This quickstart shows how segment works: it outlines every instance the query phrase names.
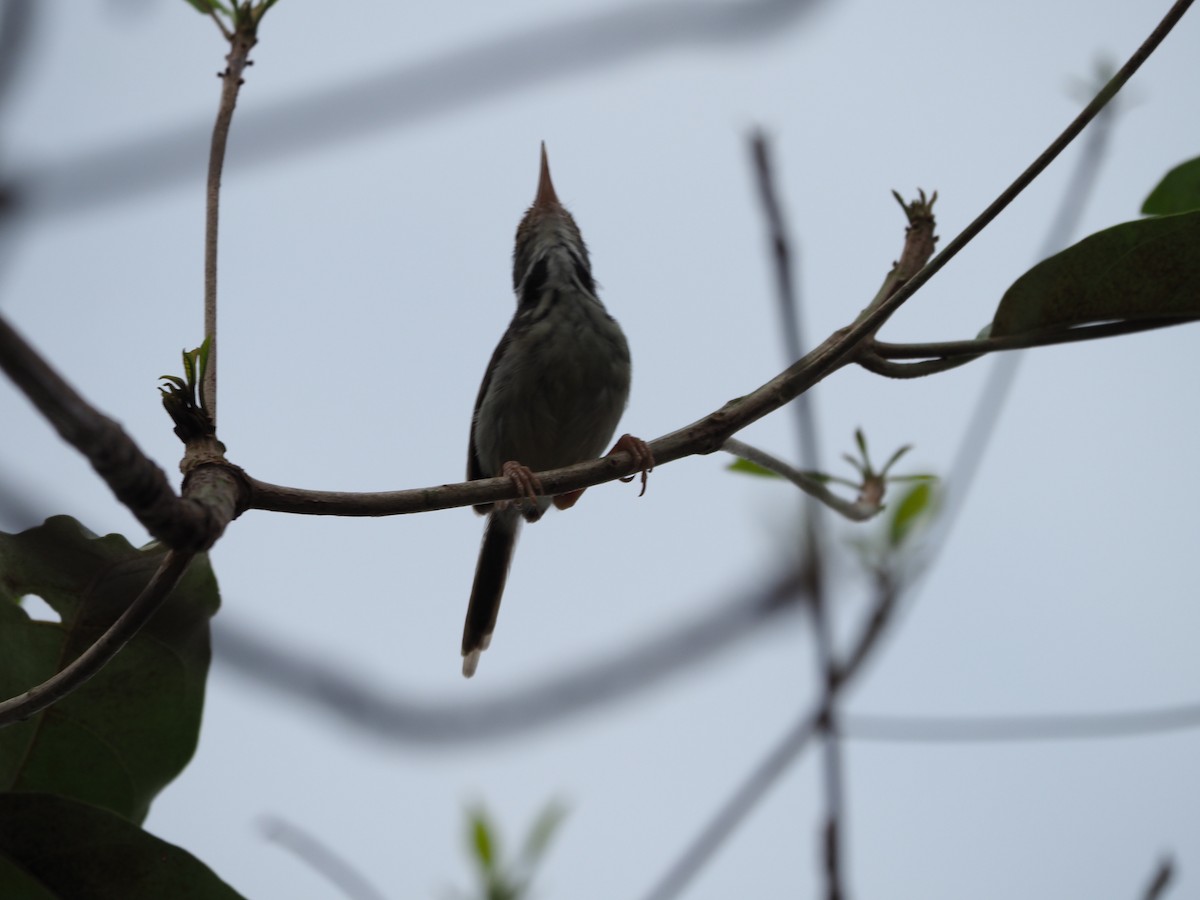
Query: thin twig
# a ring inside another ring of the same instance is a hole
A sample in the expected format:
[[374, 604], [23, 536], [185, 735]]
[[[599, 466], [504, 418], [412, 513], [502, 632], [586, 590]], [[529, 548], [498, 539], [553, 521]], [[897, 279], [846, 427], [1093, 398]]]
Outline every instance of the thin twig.
[[[233, 34], [222, 26], [222, 31], [231, 44], [226, 69], [219, 74], [223, 82], [219, 108], [212, 135], [206, 189], [204, 320], [205, 339], [208, 343], [208, 360], [201, 389], [202, 405], [208, 412], [214, 426], [217, 421], [217, 374], [218, 352], [217, 329], [217, 266], [220, 188], [229, 132], [248, 57], [257, 40], [256, 35], [257, 20], [254, 15], [237, 15]], [[222, 24], [214, 12], [213, 19]]]
[[1179, 317], [1159, 317], [1148, 319], [1132, 319], [1069, 327], [1055, 326], [1022, 334], [943, 342], [892, 343], [879, 341], [872, 343], [871, 351], [879, 357], [889, 359], [940, 360], [965, 356], [972, 359], [986, 353], [1055, 345], [1135, 333], [1199, 321], [1195, 316]]
[[190, 553], [171, 550], [166, 555], [149, 582], [132, 603], [102, 635], [78, 657], [58, 673], [22, 694], [0, 703], [0, 728], [28, 718], [75, 691], [105, 666], [137, 633], [161, 606], [184, 573], [194, 554]]
[[849, 501], [836, 495], [819, 480], [806, 472], [798, 470], [768, 452], [730, 437], [721, 448], [732, 454], [750, 461], [784, 478], [815, 499], [851, 521], [862, 522], [870, 520], [882, 511], [883, 506], [859, 501]]
[[344, 895], [352, 900], [386, 900], [386, 896], [373, 885], [353, 866], [316, 837], [280, 818], [267, 816], [260, 824], [265, 837], [290, 851], [322, 875]]

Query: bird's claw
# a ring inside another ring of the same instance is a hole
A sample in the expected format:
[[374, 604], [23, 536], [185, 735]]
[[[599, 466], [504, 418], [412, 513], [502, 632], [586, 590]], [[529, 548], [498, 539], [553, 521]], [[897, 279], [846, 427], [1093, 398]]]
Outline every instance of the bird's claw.
[[542, 486], [540, 481], [534, 473], [527, 467], [515, 461], [509, 461], [502, 464], [501, 475], [509, 479], [517, 489], [521, 498], [529, 500], [532, 504], [537, 505], [537, 495], [542, 492]]
[[[638, 497], [645, 495], [648, 481], [648, 474], [654, 469], [654, 459], [653, 454], [646, 442], [627, 433], [618, 440], [608, 455], [622, 451], [627, 452], [632, 458], [636, 467], [640, 470], [641, 487]], [[618, 479], [624, 483], [632, 482], [639, 475], [635, 473]]]

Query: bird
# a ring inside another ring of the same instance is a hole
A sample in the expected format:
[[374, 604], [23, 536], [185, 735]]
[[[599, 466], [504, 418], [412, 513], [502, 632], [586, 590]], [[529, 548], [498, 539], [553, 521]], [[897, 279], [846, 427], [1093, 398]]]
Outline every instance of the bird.
[[[563, 510], [575, 505], [583, 490], [545, 497], [536, 473], [599, 457], [614, 433], [628, 401], [631, 381], [631, 356], [623, 331], [599, 299], [587, 247], [574, 220], [556, 194], [543, 141], [536, 196], [517, 228], [513, 258], [513, 286], [518, 306], [487, 367], [476, 400], [470, 428], [467, 480], [504, 476], [520, 490], [519, 499], [476, 505], [475, 512], [488, 516], [469, 600], [462, 639], [463, 675], [470, 679], [491, 639], [522, 520], [535, 523], [551, 505]], [[644, 494], [647, 473], [653, 468], [653, 455], [645, 442], [625, 433], [608, 453], [629, 452], [641, 474]]]

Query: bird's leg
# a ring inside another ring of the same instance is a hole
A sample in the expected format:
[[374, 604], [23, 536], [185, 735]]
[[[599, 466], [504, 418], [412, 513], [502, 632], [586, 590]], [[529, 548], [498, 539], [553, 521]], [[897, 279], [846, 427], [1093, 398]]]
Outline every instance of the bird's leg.
[[[623, 434], [606, 456], [610, 456], [618, 452], [625, 452], [630, 454], [636, 466], [640, 469], [642, 488], [639, 496], [644, 495], [649, 472], [655, 467], [653, 455], [647, 443], [629, 434]], [[554, 496], [553, 503], [559, 510], [573, 507], [586, 488]], [[621, 477], [622, 482], [628, 483], [634, 479], [636, 475]]]

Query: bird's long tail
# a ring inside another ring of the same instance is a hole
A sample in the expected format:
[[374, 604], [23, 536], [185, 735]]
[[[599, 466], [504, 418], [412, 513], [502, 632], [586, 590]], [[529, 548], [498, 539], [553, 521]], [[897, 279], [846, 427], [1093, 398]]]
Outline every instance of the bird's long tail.
[[474, 673], [483, 650], [487, 649], [496, 623], [501, 600], [521, 524], [519, 512], [512, 507], [494, 511], [489, 514], [478, 561], [466, 616], [462, 641], [463, 675], [470, 678]]

